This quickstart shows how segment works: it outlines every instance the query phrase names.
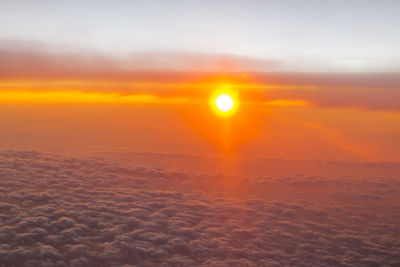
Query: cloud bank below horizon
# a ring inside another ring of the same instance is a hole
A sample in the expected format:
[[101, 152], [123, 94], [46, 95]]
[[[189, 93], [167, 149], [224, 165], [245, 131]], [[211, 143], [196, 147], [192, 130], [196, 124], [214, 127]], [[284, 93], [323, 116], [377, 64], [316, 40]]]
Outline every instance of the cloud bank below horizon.
[[[155, 264], [193, 266], [248, 266], [317, 265], [332, 266], [377, 265], [381, 264], [394, 265], [399, 264], [399, 204], [397, 196], [400, 192], [398, 177], [389, 177], [293, 176], [281, 176], [258, 178], [247, 177], [243, 180], [223, 175], [209, 175], [123, 165], [106, 159], [84, 159], [21, 151], [0, 152], [0, 219], [0, 261], [8, 265], [43, 266], [84, 266], [88, 265], [109, 266], [122, 266], [126, 264], [147, 266]], [[209, 192], [207, 185], [215, 189]], [[239, 191], [247, 189], [245, 195]]]

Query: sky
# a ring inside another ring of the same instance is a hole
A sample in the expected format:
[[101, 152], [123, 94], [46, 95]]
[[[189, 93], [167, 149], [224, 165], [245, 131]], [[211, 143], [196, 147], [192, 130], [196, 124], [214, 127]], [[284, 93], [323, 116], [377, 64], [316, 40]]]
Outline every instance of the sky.
[[115, 56], [124, 57], [139, 53], [229, 55], [245, 57], [266, 61], [277, 62], [267, 70], [291, 71], [334, 72], [400, 71], [400, 56], [399, 51], [400, 37], [397, 33], [400, 26], [400, 19], [397, 14], [400, 7], [400, 2], [393, 0], [373, 1], [369, 0], [335, 1], [236, 1], [92, 1], [11, 1], [5, 0], [0, 2], [0, 35], [2, 39], [13, 41], [28, 41], [40, 43], [57, 50], [73, 50], [102, 53]]
[[[121, 150], [192, 154], [227, 154], [285, 158], [384, 161], [400, 161], [400, 89], [399, 18], [396, 12], [400, 4], [394, 1], [201, 1], [0, 1], [0, 108], [5, 115], [0, 118], [1, 148], [35, 149], [56, 152], [108, 151]], [[232, 116], [221, 118], [210, 105], [210, 99], [218, 92], [227, 88], [237, 97], [237, 105]]]

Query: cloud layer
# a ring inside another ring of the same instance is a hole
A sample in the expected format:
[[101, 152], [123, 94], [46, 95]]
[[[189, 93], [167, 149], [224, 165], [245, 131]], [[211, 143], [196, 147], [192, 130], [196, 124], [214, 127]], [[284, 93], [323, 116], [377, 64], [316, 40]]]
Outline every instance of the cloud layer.
[[1, 91], [14, 90], [30, 91], [35, 90], [57, 91], [62, 90], [133, 94], [133, 98], [138, 94], [150, 94], [155, 96], [182, 97], [192, 97], [194, 101], [204, 97], [209, 97], [208, 91], [214, 88], [218, 82], [230, 82], [240, 89], [243, 100], [257, 102], [267, 102], [279, 100], [302, 101], [318, 107], [347, 107], [374, 110], [382, 110], [399, 111], [400, 79], [398, 73], [282, 73], [273, 71], [280, 62], [229, 55], [219, 55], [168, 53], [138, 53], [123, 59], [93, 52], [65, 52], [55, 51], [36, 44], [0, 40], [0, 87]]
[[[400, 184], [398, 177], [282, 176], [255, 178], [237, 178], [220, 175], [203, 175], [178, 171], [130, 166], [125, 166], [113, 161], [101, 159], [70, 158], [35, 152], [9, 151], [0, 153], [0, 262], [9, 266], [150, 266], [261, 266], [394, 266], [399, 264], [400, 228], [400, 204], [397, 196], [400, 192]], [[247, 188], [246, 193], [234, 194], [234, 188]], [[228, 181], [229, 187], [219, 187], [223, 181]], [[205, 190], [202, 184], [212, 187], [213, 191]]]

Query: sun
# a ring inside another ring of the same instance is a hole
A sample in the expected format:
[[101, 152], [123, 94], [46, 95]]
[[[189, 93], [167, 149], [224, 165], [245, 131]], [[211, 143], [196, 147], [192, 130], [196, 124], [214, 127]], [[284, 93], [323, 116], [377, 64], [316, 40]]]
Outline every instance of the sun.
[[232, 97], [229, 95], [224, 93], [219, 95], [218, 95], [215, 100], [215, 104], [218, 109], [222, 112], [226, 112], [230, 111], [233, 107], [234, 105], [234, 101]]
[[228, 90], [224, 89], [226, 90], [219, 90], [213, 93], [213, 94], [210, 100], [211, 106], [215, 113], [220, 116], [223, 117], [227, 117], [233, 115], [236, 111], [238, 107], [239, 101], [238, 102], [237, 92], [236, 92], [232, 90]]

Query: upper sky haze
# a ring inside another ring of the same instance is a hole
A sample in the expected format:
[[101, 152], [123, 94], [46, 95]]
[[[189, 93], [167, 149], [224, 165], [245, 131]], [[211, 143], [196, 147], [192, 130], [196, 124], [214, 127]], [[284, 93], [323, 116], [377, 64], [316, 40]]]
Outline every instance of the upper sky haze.
[[397, 31], [400, 27], [400, 2], [395, 0], [373, 1], [224, 1], [25, 1], [12, 1], [2, 0], [0, 6], [0, 36], [3, 40], [36, 42], [58, 50], [73, 50], [102, 53], [120, 57], [124, 57], [139, 53], [189, 53], [227, 55], [232, 55], [280, 62], [272, 70], [284, 71], [341, 72], [391, 72], [400, 70], [400, 35]]

